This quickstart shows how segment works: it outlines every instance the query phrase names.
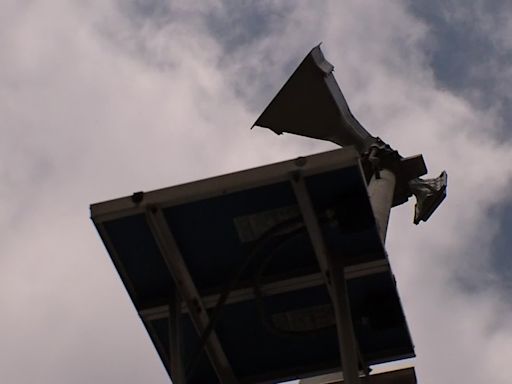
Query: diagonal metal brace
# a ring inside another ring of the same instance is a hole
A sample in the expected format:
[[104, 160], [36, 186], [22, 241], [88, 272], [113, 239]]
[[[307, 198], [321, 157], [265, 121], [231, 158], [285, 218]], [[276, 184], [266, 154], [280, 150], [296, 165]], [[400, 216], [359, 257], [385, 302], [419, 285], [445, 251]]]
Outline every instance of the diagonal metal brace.
[[[188, 308], [189, 314], [199, 336], [206, 330], [210, 321], [207, 311], [203, 304], [198, 291], [187, 268], [182, 255], [160, 207], [152, 206], [146, 212], [146, 219], [164, 259], [173, 278], [181, 297]], [[237, 384], [238, 382], [223, 349], [216, 333], [213, 330], [205, 343], [206, 352], [221, 384]]]

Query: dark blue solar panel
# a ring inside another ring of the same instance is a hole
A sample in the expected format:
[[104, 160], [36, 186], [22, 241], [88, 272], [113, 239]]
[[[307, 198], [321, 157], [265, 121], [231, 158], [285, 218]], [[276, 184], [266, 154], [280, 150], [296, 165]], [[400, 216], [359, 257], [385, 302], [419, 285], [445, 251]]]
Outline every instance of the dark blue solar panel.
[[[202, 294], [220, 293], [247, 261], [236, 288], [247, 287], [318, 272], [319, 268], [306, 230], [303, 226], [292, 185], [286, 181], [176, 205], [162, 203], [165, 220], [173, 234], [196, 286]], [[229, 304], [225, 307], [215, 330], [236, 375], [242, 382], [255, 383], [261, 380], [279, 380], [339, 369], [339, 353], [330, 300], [324, 285]], [[305, 181], [329, 250], [343, 259], [349, 265], [386, 258], [375, 224], [363, 177], [358, 165], [306, 177]], [[387, 272], [347, 280], [356, 335], [365, 359], [369, 364], [413, 356], [413, 348], [392, 275]], [[143, 213], [101, 222], [112, 247], [111, 255], [138, 310], [166, 302], [173, 283], [170, 275]], [[145, 321], [152, 339], [167, 368], [169, 359], [169, 340], [167, 319]], [[316, 314], [315, 321], [325, 322], [317, 330], [293, 334], [280, 328], [289, 321], [289, 317], [302, 309]], [[184, 335], [183, 356], [186, 365], [193, 361], [199, 338], [188, 316], [184, 314], [182, 318]], [[217, 378], [204, 352], [199, 362], [189, 374], [188, 384], [218, 383]], [[278, 212], [290, 222], [290, 228], [277, 232], [263, 241], [262, 232], [275, 224], [258, 224], [247, 233], [247, 223], [266, 221], [268, 212]]]
[[[297, 204], [290, 183], [285, 182], [254, 189], [167, 208], [163, 211], [198, 289], [203, 290], [225, 286], [227, 277], [232, 275], [243, 262], [253, 247], [251, 243], [241, 244], [234, 222], [234, 218], [246, 215]], [[309, 263], [314, 263], [315, 259], [308, 253]], [[301, 246], [308, 246], [309, 242], [305, 239]]]
[[[180, 248], [194, 280], [200, 290], [205, 291], [225, 286], [227, 276], [233, 275], [254, 247], [253, 243], [241, 243], [234, 221], [237, 217], [280, 208], [298, 206], [290, 182], [271, 185], [171, 207], [164, 209], [166, 218]], [[324, 224], [326, 241], [332, 251], [343, 252], [347, 258], [347, 264], [372, 260], [384, 257], [382, 246], [378, 237], [365, 189], [357, 166], [307, 178], [307, 184], [318, 212], [325, 215], [329, 209], [338, 221], [344, 225], [341, 232], [339, 226], [334, 228]], [[296, 269], [298, 273], [313, 272], [318, 268], [316, 258], [312, 252], [309, 236], [305, 233], [288, 240], [270, 269], [273, 274], [291, 273], [290, 269]], [[254, 274], [257, 262], [243, 275], [246, 280]], [[274, 244], [270, 243], [268, 248], [273, 249]]]
[[104, 224], [107, 233], [119, 259], [113, 258], [124, 282], [127, 287], [131, 287], [130, 292], [137, 308], [140, 309], [140, 305], [145, 302], [168, 298], [170, 288], [173, 284], [170, 275], [143, 214], [139, 214], [109, 221]]
[[[293, 334], [274, 329], [266, 323], [272, 323], [273, 316], [305, 309], [327, 308], [328, 312], [332, 313], [330, 299], [324, 286], [320, 286], [264, 297], [260, 301], [254, 300], [228, 305], [225, 310], [216, 330], [228, 358], [239, 378], [249, 380], [262, 374], [279, 372], [286, 377], [299, 377], [313, 370], [331, 370], [339, 365], [339, 353], [336, 330], [334, 324], [329, 322], [325, 328]], [[366, 361], [371, 364], [379, 363], [401, 358], [413, 357], [412, 346], [405, 324], [405, 320], [392, 278], [389, 272], [348, 280], [353, 321], [359, 345]], [[185, 363], [189, 363], [199, 339], [188, 317], [184, 314], [183, 319], [185, 334], [185, 341], [183, 350]], [[189, 383], [218, 382], [204, 354], [201, 363], [190, 377]], [[154, 322], [157, 326], [158, 340], [168, 340], [167, 320], [159, 320]]]

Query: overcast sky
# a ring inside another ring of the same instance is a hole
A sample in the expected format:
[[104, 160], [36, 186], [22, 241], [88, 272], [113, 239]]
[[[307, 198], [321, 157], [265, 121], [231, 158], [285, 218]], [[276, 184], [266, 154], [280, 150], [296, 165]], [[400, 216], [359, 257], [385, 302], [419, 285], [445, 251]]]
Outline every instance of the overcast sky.
[[510, 383], [512, 350], [512, 260], [510, 256], [512, 216], [512, 152], [511, 148], [512, 104], [512, 3], [506, 0], [380, 1], [193, 1], [137, 0], [69, 1], [1, 0], [0, 7], [0, 303], [0, 382], [8, 384], [41, 383], [170, 383], [168, 378], [89, 218], [89, 204], [131, 194], [334, 148], [331, 144], [249, 128], [310, 48], [322, 41], [326, 58], [335, 65], [335, 75], [355, 115], [368, 130], [384, 139], [406, 156], [423, 153], [432, 177], [446, 169], [449, 175], [448, 199], [426, 224], [412, 225], [413, 201], [393, 210], [388, 236], [388, 250], [418, 356], [414, 362], [420, 383]]

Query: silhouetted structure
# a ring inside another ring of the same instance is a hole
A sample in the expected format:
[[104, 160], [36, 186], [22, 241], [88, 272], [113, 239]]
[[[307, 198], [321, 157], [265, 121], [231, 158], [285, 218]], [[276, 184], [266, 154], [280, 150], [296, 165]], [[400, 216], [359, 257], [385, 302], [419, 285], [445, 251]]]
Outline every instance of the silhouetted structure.
[[[370, 365], [414, 356], [413, 347], [384, 246], [390, 207], [403, 203], [414, 193], [418, 199], [414, 222], [426, 220], [445, 196], [446, 174], [432, 180], [419, 179], [427, 171], [422, 157], [403, 158], [380, 139], [372, 136], [353, 117], [332, 75], [332, 68], [317, 46], [310, 53], [255, 124], [268, 127], [278, 133], [287, 132], [334, 141], [346, 148], [146, 193], [140, 193], [91, 206], [92, 218], [143, 322], [174, 383], [269, 383], [342, 370], [346, 383], [365, 383]], [[414, 371], [400, 372], [405, 383], [415, 383]], [[374, 380], [386, 380], [387, 375]]]

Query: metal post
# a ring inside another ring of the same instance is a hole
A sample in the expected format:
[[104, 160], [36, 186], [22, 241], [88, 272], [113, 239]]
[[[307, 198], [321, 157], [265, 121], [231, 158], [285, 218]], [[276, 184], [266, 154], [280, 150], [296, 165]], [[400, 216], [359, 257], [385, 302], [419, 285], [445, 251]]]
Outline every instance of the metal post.
[[396, 179], [394, 174], [385, 168], [378, 173], [379, 177], [376, 175], [373, 176], [369, 184], [368, 189], [369, 196], [379, 233], [384, 245], [385, 241], [386, 235], [390, 212], [392, 205]]
[[291, 180], [294, 191], [308, 232], [331, 298], [335, 313], [338, 338], [343, 375], [347, 384], [360, 384], [358, 364], [358, 348], [353, 329], [353, 325], [350, 310], [350, 305], [346, 289], [345, 274], [343, 263], [340, 255], [335, 256], [329, 253], [323, 237], [322, 231], [310, 198], [307, 188], [301, 175], [297, 173]]
[[339, 345], [341, 353], [342, 369], [344, 379], [347, 384], [359, 384], [360, 382], [358, 363], [359, 356], [357, 343], [355, 338], [347, 289], [343, 263], [340, 256], [335, 256], [331, 255], [332, 285], [335, 293], [335, 297], [337, 302], [334, 306]]
[[168, 319], [169, 335], [169, 365], [173, 383], [176, 384], [185, 384], [184, 368], [181, 351], [182, 336], [181, 317], [181, 299], [176, 289], [175, 288], [171, 290], [169, 301]]

